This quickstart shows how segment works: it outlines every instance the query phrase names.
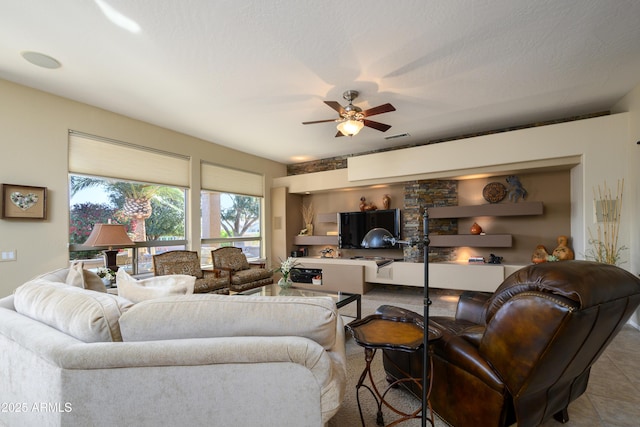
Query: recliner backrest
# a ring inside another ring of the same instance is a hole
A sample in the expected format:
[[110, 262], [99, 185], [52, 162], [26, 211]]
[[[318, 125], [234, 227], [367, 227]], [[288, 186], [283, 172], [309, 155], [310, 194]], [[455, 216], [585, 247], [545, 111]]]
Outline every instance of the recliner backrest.
[[623, 326], [640, 303], [640, 280], [628, 272], [615, 266], [585, 261], [563, 261], [527, 267], [509, 276], [486, 303], [486, 328], [478, 350], [501, 376], [514, 399], [516, 412], [527, 415], [527, 419], [542, 419], [561, 410], [572, 400], [571, 390], [586, 386], [589, 369]]

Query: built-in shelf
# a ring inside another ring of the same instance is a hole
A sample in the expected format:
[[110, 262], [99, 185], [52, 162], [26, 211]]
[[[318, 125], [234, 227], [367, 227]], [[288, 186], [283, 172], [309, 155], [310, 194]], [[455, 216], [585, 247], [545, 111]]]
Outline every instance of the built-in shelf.
[[505, 203], [463, 206], [432, 207], [428, 209], [428, 214], [430, 219], [445, 218], [464, 218], [484, 216], [514, 216], [539, 215], [543, 214], [543, 202], [520, 202], [518, 203]]
[[316, 222], [323, 223], [337, 223], [338, 214], [335, 212], [331, 213], [318, 213], [316, 216]]
[[465, 246], [470, 247], [512, 247], [512, 235], [504, 234], [482, 235], [458, 234], [456, 235], [429, 235], [430, 246], [435, 247], [461, 247]]
[[297, 235], [294, 239], [294, 244], [299, 245], [329, 245], [338, 246], [338, 235], [328, 236], [313, 236]]
[[[543, 202], [521, 202], [519, 203], [507, 203], [461, 206], [457, 206], [437, 207], [429, 208], [428, 213], [430, 219], [453, 218], [466, 218], [486, 216], [512, 216], [543, 215]], [[512, 235], [505, 234], [483, 235], [457, 234], [459, 235], [430, 235], [430, 245], [434, 247], [500, 247], [504, 248], [508, 247], [512, 247]]]

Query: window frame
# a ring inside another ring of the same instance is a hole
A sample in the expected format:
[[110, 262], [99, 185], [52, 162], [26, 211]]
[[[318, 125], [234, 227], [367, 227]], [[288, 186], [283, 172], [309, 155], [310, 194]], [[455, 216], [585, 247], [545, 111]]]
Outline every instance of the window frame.
[[[235, 243], [242, 242], [258, 242], [260, 250], [258, 256], [247, 256], [248, 260], [259, 260], [264, 258], [266, 252], [263, 228], [264, 228], [264, 209], [265, 203], [264, 196], [259, 196], [244, 194], [233, 193], [225, 191], [202, 189], [200, 193], [200, 198], [201, 202], [200, 207], [200, 220], [203, 221], [202, 196], [203, 193], [211, 193], [226, 194], [234, 196], [252, 197], [258, 199], [259, 203], [259, 217], [258, 221], [260, 225], [259, 230], [259, 234], [256, 236], [234, 237], [202, 237], [201, 235], [200, 242], [201, 248], [216, 245], [220, 247], [225, 246], [232, 246], [237, 247]], [[219, 210], [218, 215], [222, 214]]]

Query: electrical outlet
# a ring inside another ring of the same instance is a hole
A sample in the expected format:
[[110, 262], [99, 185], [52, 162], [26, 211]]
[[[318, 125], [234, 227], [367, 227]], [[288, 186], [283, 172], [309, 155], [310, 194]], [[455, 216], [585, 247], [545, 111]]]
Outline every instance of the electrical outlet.
[[17, 250], [13, 249], [15, 250], [9, 250], [1, 251], [0, 254], [0, 262], [16, 261], [17, 257]]

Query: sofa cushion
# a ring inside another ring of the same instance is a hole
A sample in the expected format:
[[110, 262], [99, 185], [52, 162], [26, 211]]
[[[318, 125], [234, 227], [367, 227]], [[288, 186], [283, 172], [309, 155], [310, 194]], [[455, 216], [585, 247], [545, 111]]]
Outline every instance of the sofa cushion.
[[336, 339], [337, 311], [334, 301], [329, 297], [273, 297], [251, 296], [228, 296], [208, 294], [195, 294], [183, 296], [161, 298], [139, 303], [121, 317], [120, 324], [124, 341], [139, 341], [190, 338], [203, 338], [249, 336], [299, 336], [308, 338], [318, 343], [328, 350], [333, 347]]
[[132, 277], [122, 268], [116, 273], [116, 280], [118, 291], [118, 295], [135, 303], [147, 300], [174, 295], [178, 295], [193, 294], [196, 277], [188, 275], [179, 275], [157, 276], [146, 279], [139, 280]]
[[245, 270], [250, 268], [247, 258], [241, 250], [233, 251], [229, 250], [224, 252], [224, 255], [220, 254], [215, 254], [216, 259], [213, 266], [228, 269], [235, 271]]
[[105, 286], [100, 277], [94, 272], [84, 269], [82, 262], [74, 262], [69, 269], [68, 275], [65, 280], [66, 284], [82, 288], [106, 293], [107, 291]]
[[131, 307], [132, 303], [117, 296], [41, 279], [35, 279], [17, 288], [14, 295], [14, 305], [17, 312], [29, 317], [85, 342], [101, 342], [122, 341], [119, 324], [120, 315]]
[[41, 274], [30, 280], [36, 280], [41, 279], [47, 281], [62, 283], [65, 283], [70, 270], [70, 267], [62, 268]]
[[263, 279], [267, 279], [273, 277], [273, 273], [267, 269], [249, 268], [250, 269], [235, 271], [231, 277], [231, 283], [235, 285], [240, 285], [245, 283], [258, 281]]

